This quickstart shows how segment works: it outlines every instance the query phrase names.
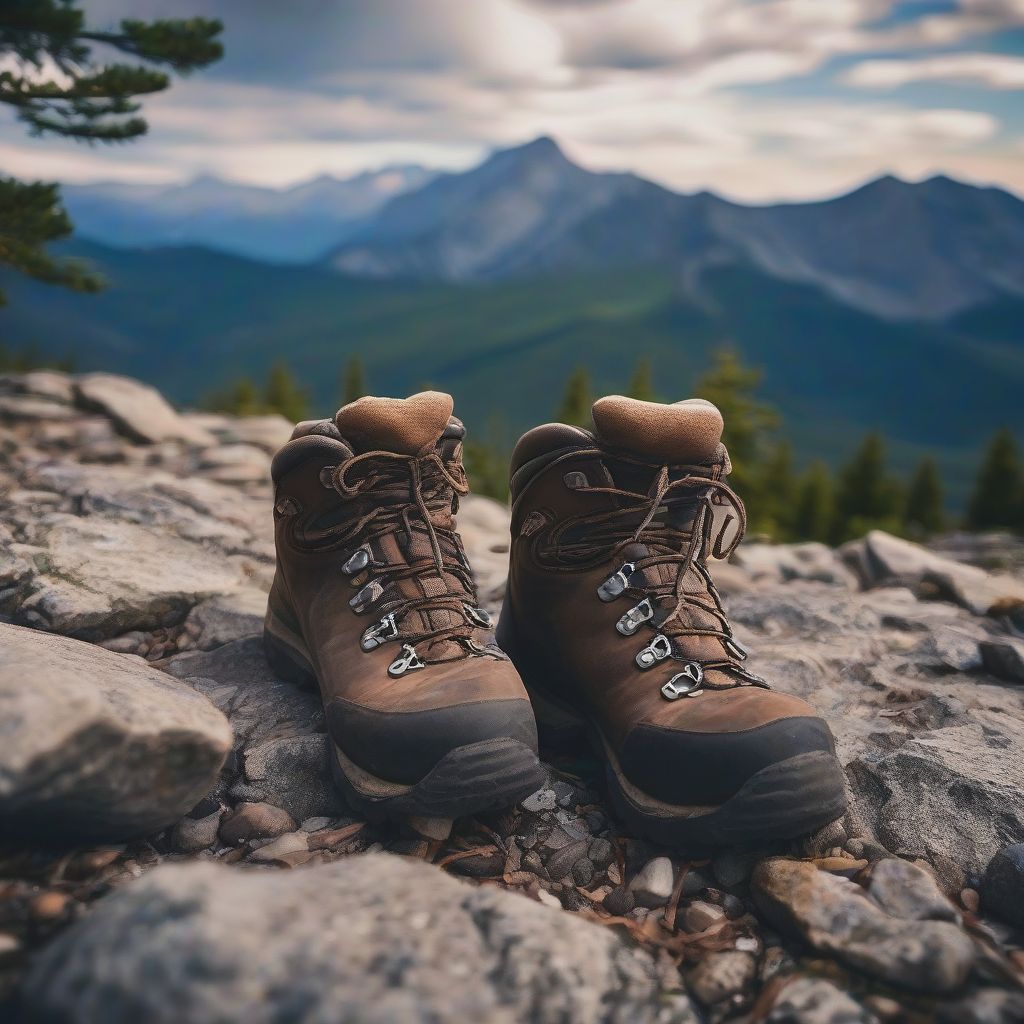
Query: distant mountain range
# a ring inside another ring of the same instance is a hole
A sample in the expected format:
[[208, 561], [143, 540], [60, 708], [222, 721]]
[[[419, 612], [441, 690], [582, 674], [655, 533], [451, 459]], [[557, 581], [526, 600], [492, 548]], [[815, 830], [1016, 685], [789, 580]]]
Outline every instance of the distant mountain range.
[[277, 190], [228, 182], [212, 177], [200, 177], [185, 185], [163, 186], [108, 184], [63, 187], [62, 195], [80, 236], [127, 249], [175, 245], [198, 245], [274, 263], [301, 263], [313, 261], [342, 242], [354, 229], [400, 192], [421, 187], [433, 178], [435, 173], [417, 165], [389, 167], [344, 179], [322, 176], [292, 188]]
[[942, 320], [980, 304], [1024, 296], [1024, 202], [1003, 190], [970, 186], [941, 176], [916, 184], [885, 176], [839, 198], [817, 202], [744, 207], [707, 192], [680, 195], [629, 173], [593, 173], [571, 162], [551, 138], [539, 138], [528, 144], [498, 152], [468, 172], [439, 174], [416, 166], [393, 167], [343, 180], [326, 177], [280, 191], [203, 178], [175, 187], [108, 185], [66, 187], [63, 194], [81, 237], [122, 248], [198, 245], [274, 263], [322, 262], [343, 274], [386, 279], [475, 282], [645, 266], [674, 269], [694, 301], [701, 301], [703, 272], [710, 266], [746, 266], [784, 281], [816, 285], [853, 308], [889, 319]]
[[[107, 368], [152, 380], [180, 402], [194, 403], [245, 374], [260, 381], [274, 361], [287, 360], [310, 392], [317, 415], [339, 404], [339, 372], [349, 356], [360, 354], [375, 393], [405, 394], [429, 384], [451, 390], [471, 430], [514, 433], [553, 415], [571, 369], [585, 363], [597, 393], [623, 390], [639, 357], [651, 358], [662, 398], [686, 397], [718, 346], [731, 345], [763, 372], [763, 396], [778, 407], [799, 457], [844, 458], [868, 428], [884, 430], [903, 470], [926, 453], [938, 458], [956, 499], [963, 498], [984, 441], [1002, 424], [1024, 431], [1024, 202], [1005, 192], [936, 178], [914, 185], [886, 177], [832, 201], [757, 207], [740, 206], [707, 193], [684, 197], [630, 174], [595, 174], [572, 164], [551, 140], [544, 139], [494, 155], [465, 174], [435, 174], [419, 168], [398, 168], [345, 182], [324, 179], [281, 193], [204, 179], [170, 190], [103, 186], [66, 192], [81, 234], [62, 250], [93, 262], [110, 283], [100, 295], [79, 295], [7, 274], [0, 281], [10, 303], [0, 314], [0, 342], [73, 358], [82, 369]], [[258, 250], [260, 260], [234, 254]]]

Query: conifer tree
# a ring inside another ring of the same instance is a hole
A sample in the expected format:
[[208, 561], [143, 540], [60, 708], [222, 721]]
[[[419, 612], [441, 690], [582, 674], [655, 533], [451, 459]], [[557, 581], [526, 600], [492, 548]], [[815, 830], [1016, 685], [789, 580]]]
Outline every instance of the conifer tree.
[[343, 389], [342, 394], [343, 404], [351, 403], [367, 395], [364, 369], [362, 360], [359, 355], [353, 355], [346, 364], [343, 381]]
[[798, 540], [811, 540], [824, 542], [829, 540], [835, 516], [834, 494], [832, 480], [827, 467], [822, 461], [815, 461], [808, 469], [799, 482], [791, 531], [794, 538]]
[[789, 539], [793, 531], [798, 488], [798, 482], [794, 471], [791, 444], [787, 441], [780, 441], [773, 448], [764, 462], [757, 488], [759, 500], [751, 518], [754, 527], [768, 532], [774, 540], [779, 541]]
[[887, 472], [885, 442], [878, 432], [870, 432], [849, 462], [840, 470], [836, 498], [836, 515], [832, 538], [838, 541], [861, 535], [870, 529], [879, 528], [893, 531], [899, 528], [902, 498], [899, 486]]
[[577, 426], [587, 426], [591, 420], [591, 407], [593, 402], [588, 371], [583, 366], [579, 366], [572, 373], [567, 382], [565, 391], [556, 417], [559, 422]]
[[910, 533], [926, 537], [939, 532], [944, 528], [943, 489], [937, 466], [932, 458], [923, 458], [918, 465], [909, 486], [904, 514], [904, 524]]
[[658, 399], [654, 390], [651, 360], [643, 356], [636, 364], [627, 393], [628, 397], [643, 401], [656, 402]]
[[967, 524], [971, 529], [980, 530], [1021, 528], [1021, 508], [1024, 501], [1024, 470], [1021, 463], [1020, 451], [1013, 435], [1008, 428], [1001, 428], [991, 440], [982, 461], [967, 511]]
[[[147, 131], [137, 98], [167, 89], [171, 79], [160, 67], [182, 74], [207, 66], [221, 57], [221, 22], [204, 18], [146, 21], [123, 19], [116, 31], [89, 30], [77, 0], [18, 0], [0, 5], [0, 104], [11, 107], [33, 136], [51, 135], [90, 142], [119, 142], [138, 137]], [[56, 258], [47, 253], [46, 244], [67, 237], [73, 228], [60, 202], [57, 185], [38, 182], [27, 183], [0, 177], [0, 264], [42, 281], [85, 291], [96, 291], [102, 283], [80, 262]], [[93, 53], [93, 44], [131, 56], [133, 63], [107, 62]]]
[[265, 405], [268, 411], [276, 412], [295, 423], [305, 418], [308, 410], [308, 400], [304, 391], [299, 387], [287, 365], [279, 361], [270, 370], [265, 391]]
[[728, 449], [733, 466], [732, 482], [740, 492], [756, 521], [759, 514], [757, 510], [760, 497], [758, 468], [778, 426], [779, 418], [774, 409], [758, 400], [755, 395], [761, 379], [761, 372], [743, 365], [737, 353], [728, 347], [715, 353], [710, 371], [697, 382], [695, 394], [714, 403], [721, 411], [725, 424], [723, 440]]

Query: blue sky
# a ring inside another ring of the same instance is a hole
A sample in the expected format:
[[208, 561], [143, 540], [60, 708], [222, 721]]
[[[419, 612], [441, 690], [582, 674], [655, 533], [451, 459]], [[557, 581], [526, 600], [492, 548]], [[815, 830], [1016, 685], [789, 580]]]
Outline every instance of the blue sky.
[[707, 188], [750, 202], [832, 195], [885, 172], [916, 179], [939, 172], [1024, 193], [1024, 0], [482, 0], [84, 0], [91, 24], [105, 28], [121, 17], [209, 15], [224, 19], [227, 56], [219, 66], [179, 83], [147, 104], [152, 134], [140, 142], [111, 149], [29, 139], [7, 113], [0, 120], [0, 169], [19, 175], [65, 180], [180, 181], [201, 173], [281, 187], [323, 173], [343, 175], [397, 161], [455, 168], [468, 166], [489, 150], [550, 133], [580, 162], [596, 169], [628, 169], [685, 191]]

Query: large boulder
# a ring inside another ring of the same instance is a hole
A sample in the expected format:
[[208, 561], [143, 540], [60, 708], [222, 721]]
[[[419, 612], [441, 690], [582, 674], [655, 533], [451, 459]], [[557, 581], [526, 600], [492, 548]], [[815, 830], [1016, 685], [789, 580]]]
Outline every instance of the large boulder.
[[7, 836], [33, 834], [51, 841], [123, 840], [158, 830], [176, 821], [213, 787], [231, 743], [231, 729], [223, 715], [207, 700], [182, 683], [129, 656], [115, 654], [81, 642], [0, 623], [0, 831]]
[[614, 933], [516, 895], [457, 881], [426, 865], [383, 854], [369, 854], [307, 869], [274, 873], [202, 864], [162, 867], [110, 897], [44, 952], [25, 985], [27, 1020], [79, 1024], [211, 1024], [240, 1019], [253, 1024], [349, 1021], [365, 1024], [416, 1024], [439, 1021], [534, 1022], [538, 1024], [635, 1024], [697, 1021], [686, 995], [668, 992], [651, 956], [622, 942]]
[[105, 414], [113, 421], [118, 430], [133, 441], [150, 444], [171, 440], [201, 447], [211, 446], [216, 442], [212, 434], [178, 414], [155, 389], [138, 381], [109, 373], [90, 373], [77, 378], [73, 386], [79, 407]]
[[189, 542], [163, 530], [95, 516], [84, 517], [52, 512], [37, 523], [33, 535], [34, 544], [19, 549], [21, 560], [33, 562], [34, 573], [20, 580], [21, 592], [12, 613], [16, 621], [84, 639], [101, 640], [132, 630], [146, 630], [178, 623], [198, 602], [218, 595], [232, 593], [250, 583], [241, 563], [225, 558], [213, 558], [201, 545]]

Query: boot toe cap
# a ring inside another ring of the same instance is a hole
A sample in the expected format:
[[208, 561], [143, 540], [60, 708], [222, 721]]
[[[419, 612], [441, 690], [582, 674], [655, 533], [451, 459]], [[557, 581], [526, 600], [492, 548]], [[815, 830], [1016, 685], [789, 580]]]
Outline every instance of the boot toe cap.
[[383, 780], [412, 785], [426, 776], [442, 758], [458, 748], [488, 740], [509, 738], [537, 751], [536, 725], [531, 705], [527, 699], [514, 697], [467, 701], [432, 708], [408, 711], [380, 710], [337, 699], [327, 705], [328, 727], [332, 738], [348, 758], [361, 768]]
[[643, 721], [629, 731], [619, 750], [620, 767], [630, 782], [649, 795], [668, 803], [692, 806], [713, 806], [722, 804], [737, 792], [757, 772], [801, 754], [816, 752], [835, 753], [834, 741], [827, 723], [805, 705], [806, 713], [780, 716], [743, 728], [696, 729]]

